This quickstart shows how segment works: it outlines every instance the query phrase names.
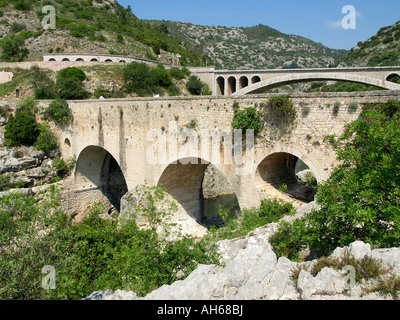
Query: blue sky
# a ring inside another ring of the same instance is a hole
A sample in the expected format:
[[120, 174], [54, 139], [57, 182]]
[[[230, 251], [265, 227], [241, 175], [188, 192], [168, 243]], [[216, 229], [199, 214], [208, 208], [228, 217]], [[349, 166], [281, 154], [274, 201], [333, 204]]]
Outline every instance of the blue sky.
[[[400, 0], [394, 0], [272, 0], [203, 0], [199, 1], [187, 0], [152, 0], [148, 1], [126, 0], [116, 0], [124, 7], [130, 5], [134, 14], [141, 19], [171, 20], [203, 25], [247, 27], [262, 24], [267, 25], [287, 34], [294, 34], [302, 36], [336, 49], [350, 49], [356, 45], [358, 41], [365, 41], [384, 26], [391, 25], [400, 20]], [[342, 8], [346, 5], [352, 5], [356, 11], [356, 29], [342, 29], [341, 22], [346, 15], [342, 13]]]

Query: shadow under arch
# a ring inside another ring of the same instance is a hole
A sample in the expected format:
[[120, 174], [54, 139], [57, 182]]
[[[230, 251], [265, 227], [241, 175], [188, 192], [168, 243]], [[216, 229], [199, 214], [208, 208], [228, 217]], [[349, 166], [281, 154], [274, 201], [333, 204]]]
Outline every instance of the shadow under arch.
[[120, 203], [121, 199], [128, 191], [128, 189], [126, 181], [122, 171], [116, 159], [104, 148], [97, 146], [88, 146], [81, 151], [77, 160], [74, 179], [76, 188], [81, 189], [99, 189], [107, 198], [116, 210], [120, 212]]
[[[277, 151], [269, 154], [260, 162], [256, 169], [255, 182], [257, 187], [263, 189], [268, 193], [272, 186], [274, 189], [285, 193], [292, 198], [307, 203], [313, 201], [316, 193], [317, 178], [315, 170], [307, 163], [292, 153], [283, 151]], [[304, 183], [299, 183], [300, 180]]]
[[[209, 180], [218, 177], [215, 181], [220, 181], [225, 179], [224, 183], [228, 184], [226, 177], [212, 164], [200, 158], [183, 158], [166, 166], [157, 184], [161, 186], [172, 196], [177, 200], [177, 201], [191, 217], [197, 220], [197, 222], [208, 225], [211, 218], [218, 213], [213, 214], [205, 211], [205, 201], [209, 200], [209, 189], [216, 186]], [[211, 197], [219, 198], [219, 193], [211, 195]], [[232, 191], [233, 196], [238, 204], [235, 193]], [[212, 169], [205, 175], [208, 168]], [[207, 192], [204, 192], [204, 188], [207, 188]], [[206, 178], [208, 181], [204, 182]]]

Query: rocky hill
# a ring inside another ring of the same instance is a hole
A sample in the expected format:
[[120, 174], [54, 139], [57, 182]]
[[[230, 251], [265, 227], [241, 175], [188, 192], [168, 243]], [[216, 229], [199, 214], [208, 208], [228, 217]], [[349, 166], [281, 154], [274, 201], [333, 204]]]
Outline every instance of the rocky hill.
[[[141, 57], [165, 62], [169, 62], [171, 54], [179, 54], [182, 65], [200, 66], [205, 64], [198, 55], [186, 49], [175, 39], [160, 30], [137, 18], [131, 11], [130, 7], [125, 8], [118, 4], [116, 0], [97, 0], [89, 1], [51, 0], [37, 1], [33, 0], [17, 1], [8, 1], [0, 0], [0, 48], [1, 60], [5, 61], [32, 60], [40, 60], [43, 54], [56, 53], [118, 54]], [[44, 5], [50, 5], [55, 8], [56, 16], [56, 29], [43, 30], [42, 21], [46, 15], [41, 12]], [[11, 49], [6, 51], [5, 47]], [[22, 41], [22, 45], [17, 43]]]
[[215, 26], [204, 26], [187, 23], [168, 21], [148, 21], [153, 25], [166, 30], [175, 38], [179, 40], [185, 47], [203, 56], [208, 59], [210, 64], [215, 64], [218, 68], [229, 69], [250, 69], [281, 68], [288, 65], [296, 64], [302, 67], [325, 67], [329, 64], [334, 64], [344, 56], [347, 52], [346, 50], [339, 50], [331, 49], [319, 43], [314, 42], [301, 36], [285, 34], [267, 26], [262, 25], [246, 28]]
[[339, 66], [385, 66], [400, 65], [400, 20], [393, 25], [382, 28], [373, 36], [369, 39], [363, 42], [359, 42], [341, 61]]

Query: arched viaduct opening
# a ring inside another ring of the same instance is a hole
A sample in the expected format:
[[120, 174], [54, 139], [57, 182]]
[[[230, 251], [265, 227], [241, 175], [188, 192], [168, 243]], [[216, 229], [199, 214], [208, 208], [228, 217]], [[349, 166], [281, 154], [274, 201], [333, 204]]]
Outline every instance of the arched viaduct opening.
[[249, 80], [246, 76], [242, 76], [241, 78], [240, 76], [239, 83], [239, 89], [242, 89], [248, 86], [249, 84]]
[[225, 81], [224, 77], [221, 76], [216, 79], [217, 90], [217, 94], [220, 95], [224, 96], [225, 94]]
[[395, 73], [391, 73], [393, 74], [389, 74], [386, 78], [386, 81], [393, 82], [399, 84], [400, 84], [400, 74]]
[[236, 92], [236, 87], [237, 81], [235, 77], [232, 76], [228, 78], [228, 95], [230, 95]]
[[315, 175], [307, 164], [293, 154], [282, 152], [276, 152], [278, 153], [273, 153], [266, 157], [259, 165], [256, 172], [256, 184], [259, 189], [263, 189], [267, 194], [270, 192], [276, 194], [276, 191], [283, 193], [299, 201], [308, 203], [314, 200], [315, 193], [315, 189], [317, 182]]
[[119, 211], [121, 198], [128, 192], [127, 184], [121, 169], [118, 163], [112, 155], [106, 149], [96, 146], [90, 146], [83, 149], [77, 160], [75, 174], [75, 184], [78, 189], [99, 189], [106, 197], [117, 211]]
[[[229, 210], [230, 215], [238, 215], [240, 211], [238, 200], [233, 191], [229, 195], [223, 194], [218, 194], [219, 189], [211, 190], [212, 188], [219, 187], [215, 184], [228, 184], [222, 173], [214, 166], [199, 158], [185, 158], [179, 160], [175, 163], [168, 165], [164, 170], [157, 184], [162, 186], [169, 194], [175, 198], [188, 214], [206, 227], [213, 225], [221, 225], [223, 222], [218, 214], [219, 204], [225, 209]], [[210, 174], [208, 169], [212, 169]]]

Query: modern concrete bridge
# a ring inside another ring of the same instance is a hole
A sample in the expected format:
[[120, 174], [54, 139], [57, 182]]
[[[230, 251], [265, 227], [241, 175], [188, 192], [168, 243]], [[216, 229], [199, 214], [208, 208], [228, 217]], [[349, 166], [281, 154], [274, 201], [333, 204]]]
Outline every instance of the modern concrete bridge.
[[247, 94], [261, 93], [274, 88], [281, 86], [300, 82], [319, 81], [346, 81], [360, 83], [375, 86], [383, 89], [394, 90], [400, 90], [400, 85], [387, 80], [394, 75], [400, 76], [400, 66], [395, 67], [369, 67], [347, 68], [320, 68], [298, 69], [280, 69], [258, 70], [222, 70], [210, 71], [213, 75], [213, 81], [212, 86], [214, 95], [231, 96], [239, 96]]

